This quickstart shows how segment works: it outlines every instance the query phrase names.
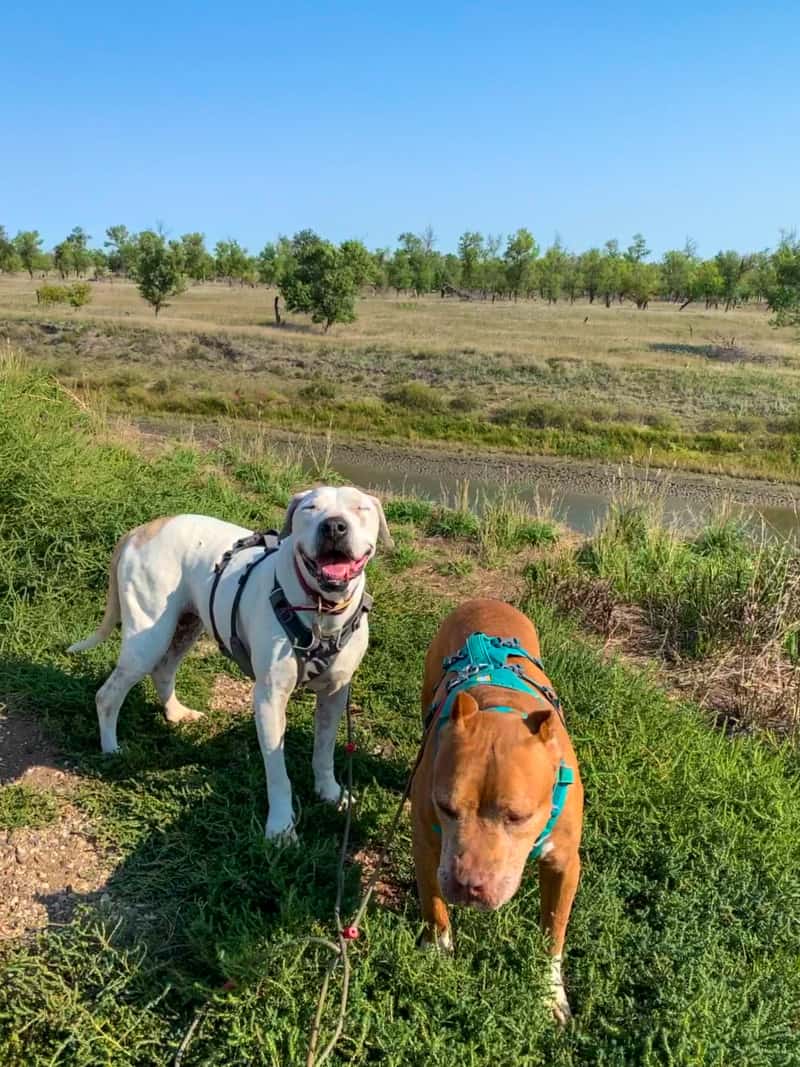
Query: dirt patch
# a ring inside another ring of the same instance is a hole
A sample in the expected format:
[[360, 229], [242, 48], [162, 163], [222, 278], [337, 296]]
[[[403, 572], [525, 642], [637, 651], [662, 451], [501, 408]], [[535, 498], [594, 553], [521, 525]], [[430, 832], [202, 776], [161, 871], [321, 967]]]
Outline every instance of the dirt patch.
[[603, 651], [606, 658], [618, 654], [625, 662], [640, 668], [654, 670], [657, 681], [675, 698], [689, 700], [710, 713], [718, 726], [733, 734], [751, 733], [757, 730], [766, 730], [778, 736], [795, 736], [800, 728], [800, 666], [791, 663], [776, 642], [757, 650], [736, 646], [697, 661], [665, 656], [664, 637], [647, 622], [645, 611], [637, 605], [611, 602], [607, 583], [587, 577], [580, 587], [586, 594], [579, 603], [571, 591], [563, 597], [556, 586], [554, 597], [561, 610], [577, 616], [585, 627], [603, 637]]
[[[402, 880], [394, 876], [388, 862], [382, 870], [375, 883], [373, 898], [383, 908], [395, 911], [401, 911], [413, 887], [411, 883]], [[380, 856], [380, 849], [365, 847], [352, 854], [351, 861], [360, 865], [362, 876], [362, 884], [364, 888], [376, 872]]]
[[100, 899], [112, 868], [92, 840], [90, 828], [81, 813], [66, 800], [62, 798], [59, 818], [54, 824], [41, 829], [21, 828], [0, 832], [0, 940], [19, 937], [53, 923], [62, 924], [69, 921], [77, 905]]
[[0, 787], [22, 784], [57, 798], [59, 809], [57, 820], [45, 827], [34, 829], [23, 827], [0, 831], [0, 940], [18, 937], [52, 924], [68, 922], [78, 902], [84, 903], [100, 896], [112, 868], [94, 842], [88, 822], [70, 800], [79, 781], [32, 717], [15, 713], [0, 715]]
[[56, 748], [49, 742], [39, 724], [32, 717], [14, 712], [4, 712], [0, 709], [0, 786], [19, 781], [45, 788], [50, 786], [59, 787], [64, 776], [64, 761], [59, 759]]
[[252, 697], [253, 683], [247, 680], [233, 678], [225, 674], [219, 674], [215, 678], [209, 703], [211, 710], [219, 712], [239, 713], [249, 713], [252, 708]]

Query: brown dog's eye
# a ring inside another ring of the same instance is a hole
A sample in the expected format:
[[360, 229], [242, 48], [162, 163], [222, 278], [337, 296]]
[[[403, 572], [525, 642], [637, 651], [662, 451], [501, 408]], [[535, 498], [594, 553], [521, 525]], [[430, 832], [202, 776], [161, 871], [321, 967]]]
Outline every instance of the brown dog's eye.
[[436, 804], [440, 812], [448, 818], [456, 819], [458, 815], [455, 809], [447, 803], [437, 800]]
[[506, 821], [512, 824], [520, 824], [527, 821], [531, 816], [528, 814], [516, 812], [508, 812], [506, 815]]

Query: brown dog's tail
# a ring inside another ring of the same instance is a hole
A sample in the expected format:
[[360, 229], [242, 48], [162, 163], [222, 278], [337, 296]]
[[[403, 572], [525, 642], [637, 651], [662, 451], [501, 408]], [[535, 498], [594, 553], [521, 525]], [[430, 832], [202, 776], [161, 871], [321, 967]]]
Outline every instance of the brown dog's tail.
[[120, 555], [131, 533], [126, 533], [117, 543], [110, 561], [107, 598], [104, 616], [98, 628], [92, 635], [81, 641], [74, 643], [66, 649], [67, 653], [76, 653], [86, 651], [99, 645], [107, 639], [121, 619], [121, 615], [117, 571]]

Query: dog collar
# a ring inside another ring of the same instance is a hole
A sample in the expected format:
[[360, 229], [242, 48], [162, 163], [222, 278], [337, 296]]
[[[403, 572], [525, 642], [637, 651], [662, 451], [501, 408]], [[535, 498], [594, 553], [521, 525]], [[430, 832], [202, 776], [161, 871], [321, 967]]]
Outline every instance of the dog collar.
[[292, 606], [293, 611], [309, 611], [321, 614], [339, 614], [345, 611], [352, 603], [353, 595], [343, 601], [330, 601], [323, 595], [321, 591], [312, 587], [304, 575], [296, 553], [292, 553], [295, 572], [302, 589], [312, 600], [316, 600], [317, 604]]

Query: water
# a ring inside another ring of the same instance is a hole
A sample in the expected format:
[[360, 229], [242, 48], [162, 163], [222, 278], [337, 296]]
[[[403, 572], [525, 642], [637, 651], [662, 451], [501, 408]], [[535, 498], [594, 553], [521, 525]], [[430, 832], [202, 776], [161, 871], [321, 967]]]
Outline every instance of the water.
[[[325, 456], [331, 467], [350, 483], [379, 492], [386, 489], [397, 495], [415, 495], [436, 501], [459, 502], [464, 482], [468, 483], [470, 506], [480, 510], [486, 500], [492, 500], [508, 488], [509, 474], [502, 466], [476, 465], [472, 457], [456, 457], [431, 451], [421, 454], [396, 448], [383, 448], [314, 440], [311, 455]], [[555, 517], [580, 534], [591, 535], [608, 511], [612, 498], [619, 493], [612, 485], [607, 470], [548, 463], [531, 457], [530, 463], [540, 468], [529, 473], [516, 462], [512, 485], [514, 494], [535, 508], [538, 502], [551, 502]], [[710, 480], [692, 481], [689, 475], [658, 495], [665, 520], [686, 529], [694, 529], [718, 511], [721, 501], [738, 490], [744, 496], [754, 491], [752, 482], [739, 485], [732, 479], [717, 491], [709, 491]], [[774, 487], [776, 497], [787, 499], [787, 504], [733, 503], [730, 509], [756, 530], [763, 526], [775, 536], [800, 540], [800, 500], [790, 504], [793, 492]], [[269, 443], [279, 451], [307, 454], [308, 438], [275, 438]], [[197, 439], [216, 444], [220, 439], [219, 424], [192, 423], [192, 433]], [[162, 423], [144, 417], [136, 421], [141, 431], [165, 437]], [[308, 467], [311, 474], [314, 460], [309, 458]]]
[[[361, 462], [348, 455], [339, 455], [334, 445], [331, 465], [346, 481], [378, 492], [387, 489], [396, 494], [418, 495], [425, 498], [457, 502], [463, 482], [443, 469], [441, 473], [426, 473], [416, 470], [410, 472], [396, 455], [377, 460], [372, 454], [368, 461]], [[551, 502], [555, 517], [577, 532], [586, 535], [592, 534], [609, 509], [612, 493], [610, 489], [593, 492], [544, 485], [537, 481], [513, 483], [513, 494], [533, 506], [542, 501]], [[733, 503], [730, 509], [751, 526], [760, 528], [763, 523], [775, 536], [797, 538], [800, 534], [800, 515], [794, 507], [739, 504]], [[689, 529], [699, 526], [719, 509], [719, 500], [703, 500], [697, 496], [687, 497], [675, 492], [659, 496], [665, 521]], [[494, 499], [506, 489], [504, 481], [497, 478], [470, 478], [468, 482], [470, 505], [479, 509], [484, 501]]]

